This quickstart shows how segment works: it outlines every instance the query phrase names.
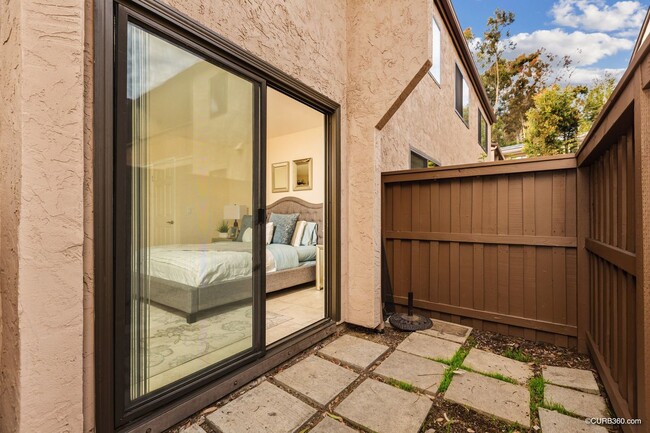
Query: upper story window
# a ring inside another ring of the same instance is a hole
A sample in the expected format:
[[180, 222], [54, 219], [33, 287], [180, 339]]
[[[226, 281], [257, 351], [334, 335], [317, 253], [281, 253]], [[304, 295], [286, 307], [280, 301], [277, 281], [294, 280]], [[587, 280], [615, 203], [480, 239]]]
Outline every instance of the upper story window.
[[469, 111], [470, 101], [469, 88], [467, 84], [466, 80], [456, 64], [455, 85], [455, 109], [458, 114], [463, 120], [469, 128]]
[[487, 122], [480, 110], [478, 110], [478, 143], [487, 154], [488, 144], [488, 127]]
[[441, 164], [437, 161], [414, 149], [411, 149], [410, 154], [410, 168], [413, 169], [428, 168], [437, 167]]
[[439, 27], [435, 19], [432, 19], [432, 66], [429, 71], [431, 75], [436, 81], [439, 85], [441, 82], [441, 32]]

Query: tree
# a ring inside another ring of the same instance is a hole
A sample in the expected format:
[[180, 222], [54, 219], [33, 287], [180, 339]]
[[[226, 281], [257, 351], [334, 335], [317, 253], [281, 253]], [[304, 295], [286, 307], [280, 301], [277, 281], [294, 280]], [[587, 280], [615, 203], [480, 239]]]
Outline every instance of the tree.
[[582, 86], [568, 86], [562, 89], [558, 85], [554, 85], [541, 91], [533, 98], [535, 106], [526, 113], [524, 152], [529, 156], [538, 156], [562, 154], [576, 152], [578, 145], [577, 137], [582, 117], [581, 108], [582, 102], [581, 98], [588, 93], [587, 88]]
[[615, 88], [617, 80], [613, 75], [607, 73], [600, 79], [595, 80], [585, 97], [582, 106], [582, 118], [579, 129], [579, 134], [586, 134], [590, 129], [594, 121], [599, 114], [602, 108], [613, 92]]
[[464, 31], [465, 38], [472, 42], [472, 50], [482, 71], [482, 81], [498, 120], [493, 127], [492, 136], [502, 146], [522, 141], [526, 113], [533, 107], [533, 97], [542, 89], [546, 87], [551, 79], [553, 65], [557, 62], [558, 70], [566, 70], [571, 63], [569, 57], [559, 59], [542, 49], [529, 53], [515, 55], [516, 44], [511, 42], [509, 28], [515, 20], [515, 14], [497, 8], [493, 16], [487, 19], [487, 28], [481, 40], [476, 40], [470, 28]]

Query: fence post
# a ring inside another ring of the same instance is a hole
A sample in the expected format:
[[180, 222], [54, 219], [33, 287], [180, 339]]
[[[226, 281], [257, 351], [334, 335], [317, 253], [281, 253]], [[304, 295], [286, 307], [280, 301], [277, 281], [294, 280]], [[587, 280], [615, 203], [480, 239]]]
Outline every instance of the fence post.
[[644, 90], [648, 85], [648, 75], [650, 71], [650, 54], [641, 63], [634, 85], [636, 90], [634, 112], [635, 130], [635, 198], [636, 260], [637, 294], [636, 298], [637, 314], [637, 350], [638, 392], [637, 396], [638, 408], [637, 414], [644, 424], [650, 423], [650, 379], [648, 375], [650, 371], [650, 90]]
[[577, 167], [577, 189], [576, 193], [577, 203], [577, 308], [577, 329], [578, 351], [582, 353], [587, 353], [586, 334], [589, 329], [591, 309], [591, 305], [589, 285], [589, 260], [588, 253], [585, 247], [585, 240], [589, 236], [590, 226], [590, 167]]

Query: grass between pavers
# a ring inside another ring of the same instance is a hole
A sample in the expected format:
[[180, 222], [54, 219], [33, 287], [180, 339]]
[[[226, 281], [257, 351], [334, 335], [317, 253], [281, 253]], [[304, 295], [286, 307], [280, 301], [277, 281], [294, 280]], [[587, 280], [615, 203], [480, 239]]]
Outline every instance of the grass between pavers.
[[529, 357], [531, 356], [525, 354], [522, 350], [519, 349], [507, 348], [503, 354], [503, 356], [504, 356], [511, 359], [522, 362], [529, 362], [533, 361], [532, 357]]
[[410, 383], [391, 378], [387, 378], [386, 383], [390, 385], [408, 392], [416, 392], [416, 391], [415, 387], [411, 384]]
[[531, 416], [537, 413], [538, 408], [543, 404], [543, 399], [545, 383], [543, 377], [539, 376], [535, 376], [529, 380], [528, 384], [530, 393], [530, 412]]
[[454, 355], [449, 361], [437, 360], [438, 362], [442, 362], [448, 365], [448, 367], [443, 374], [443, 378], [437, 391], [439, 393], [444, 393], [448, 388], [452, 380], [456, 370], [458, 370], [471, 349], [471, 347], [463, 346], [458, 349], [458, 350]]
[[517, 381], [509, 377], [503, 375], [499, 373], [486, 373], [474, 370], [468, 367], [464, 366], [460, 366], [460, 369], [478, 374], [508, 383], [517, 385], [518, 383]]

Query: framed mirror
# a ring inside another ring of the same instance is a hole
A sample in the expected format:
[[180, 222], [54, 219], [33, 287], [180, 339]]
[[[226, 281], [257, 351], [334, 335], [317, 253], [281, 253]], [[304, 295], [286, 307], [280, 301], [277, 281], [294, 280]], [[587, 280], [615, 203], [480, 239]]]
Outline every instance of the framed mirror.
[[272, 193], [285, 192], [289, 192], [289, 161], [284, 162], [274, 163], [272, 165]]
[[293, 160], [293, 191], [307, 190], [311, 190], [313, 187], [313, 170], [312, 168], [313, 162], [312, 158], [303, 158], [305, 159]]

